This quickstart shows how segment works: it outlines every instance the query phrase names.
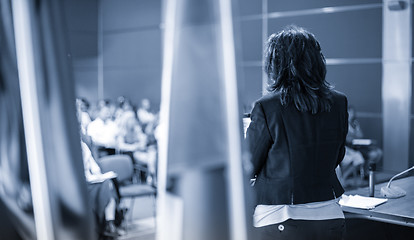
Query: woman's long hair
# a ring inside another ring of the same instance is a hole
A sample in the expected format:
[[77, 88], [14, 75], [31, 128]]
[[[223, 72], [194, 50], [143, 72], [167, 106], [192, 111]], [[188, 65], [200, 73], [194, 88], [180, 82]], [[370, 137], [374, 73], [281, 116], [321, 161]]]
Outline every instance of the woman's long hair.
[[321, 51], [320, 45], [313, 34], [300, 27], [294, 26], [289, 26], [280, 32], [272, 34], [267, 41], [264, 57], [264, 70], [267, 74], [271, 82], [268, 88], [270, 92], [281, 92], [281, 101], [282, 105], [288, 105], [291, 101], [300, 112], [310, 112], [313, 114], [320, 112], [329, 111], [332, 103], [330, 91], [331, 87], [329, 83], [325, 80], [326, 70], [325, 59]]

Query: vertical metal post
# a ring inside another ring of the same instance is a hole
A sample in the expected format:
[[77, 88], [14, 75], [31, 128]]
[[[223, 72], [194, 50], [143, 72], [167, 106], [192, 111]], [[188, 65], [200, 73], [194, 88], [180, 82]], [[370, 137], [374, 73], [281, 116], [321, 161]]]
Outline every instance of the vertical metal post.
[[[384, 164], [383, 166], [385, 170], [399, 171], [408, 168], [409, 158], [410, 124], [412, 89], [411, 85], [412, 77], [411, 67], [412, 37], [411, 5], [410, 1], [399, 1], [383, 0], [383, 68], [382, 91], [383, 115], [383, 129]], [[400, 5], [400, 2], [405, 4]]]
[[159, 189], [157, 239], [206, 239], [246, 239], [243, 178], [241, 158], [241, 134], [236, 75], [233, 31], [230, 0], [221, 1], [199, 0], [165, 1], [164, 59], [160, 132]]
[[[161, 240], [167, 239], [174, 240], [178, 240], [182, 239], [182, 202], [167, 192], [167, 175], [169, 140], [170, 105], [171, 101], [171, 90], [173, 71], [175, 47], [176, 40], [175, 38], [177, 7], [177, 0], [163, 0], [163, 12], [162, 10], [164, 28], [163, 39], [163, 60], [161, 92], [160, 119], [159, 128], [158, 151], [158, 172], [157, 177], [158, 181], [157, 194], [157, 226], [156, 239]], [[177, 224], [170, 224], [174, 222]]]

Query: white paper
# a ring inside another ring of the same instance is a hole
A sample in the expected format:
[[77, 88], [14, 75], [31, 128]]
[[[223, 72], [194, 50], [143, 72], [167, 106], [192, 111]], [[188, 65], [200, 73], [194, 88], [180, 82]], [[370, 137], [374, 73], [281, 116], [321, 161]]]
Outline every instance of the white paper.
[[362, 196], [358, 195], [350, 195], [350, 196], [343, 194], [339, 202], [340, 205], [343, 206], [356, 208], [367, 209], [372, 209], [381, 204], [387, 202], [388, 199], [383, 198], [367, 197]]
[[372, 140], [370, 139], [353, 139], [352, 142], [353, 145], [370, 145], [372, 144]]

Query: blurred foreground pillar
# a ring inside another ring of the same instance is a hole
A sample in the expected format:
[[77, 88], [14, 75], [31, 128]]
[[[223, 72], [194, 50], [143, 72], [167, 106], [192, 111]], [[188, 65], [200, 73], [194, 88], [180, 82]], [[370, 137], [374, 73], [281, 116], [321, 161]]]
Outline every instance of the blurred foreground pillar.
[[406, 169], [409, 164], [410, 124], [412, 93], [412, 29], [411, 10], [412, 6], [409, 1], [400, 1], [384, 0], [383, 11], [383, 68], [382, 91], [383, 115], [383, 124], [384, 170], [400, 171]]
[[68, 45], [63, 15], [64, 5], [62, 1], [46, 0], [37, 1], [23, 0], [12, 1], [13, 23], [15, 37], [17, 64], [26, 148], [32, 200], [37, 240], [96, 239], [94, 219], [89, 201], [83, 166], [80, 144], [79, 129], [75, 114], [75, 97], [71, 66], [71, 62], [68, 56]]
[[243, 175], [241, 153], [241, 116], [239, 112], [233, 33], [231, 0], [169, 0], [164, 2], [164, 19], [165, 25], [164, 42], [162, 95], [160, 129], [158, 179], [158, 212], [157, 239], [216, 240], [236, 239], [241, 240], [247, 239], [247, 222], [245, 197], [247, 180]]

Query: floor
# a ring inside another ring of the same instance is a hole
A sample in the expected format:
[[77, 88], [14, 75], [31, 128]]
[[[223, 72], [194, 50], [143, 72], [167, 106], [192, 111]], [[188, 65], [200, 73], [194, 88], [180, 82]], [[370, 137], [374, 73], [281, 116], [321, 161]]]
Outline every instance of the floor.
[[[142, 197], [134, 199], [134, 204], [132, 208], [133, 213], [131, 216], [131, 212], [128, 212], [126, 218], [127, 218], [122, 227], [125, 229], [126, 234], [121, 236], [116, 239], [121, 240], [155, 240], [155, 232], [156, 220], [154, 216], [155, 212], [153, 198], [149, 197]], [[125, 200], [120, 204], [122, 204], [129, 209], [131, 209], [131, 200]]]
[[155, 238], [155, 225], [154, 227], [155, 220], [153, 217], [149, 217], [151, 218], [138, 219], [128, 224], [126, 231], [126, 234], [117, 238], [119, 240], [137, 240], [135, 239], [144, 240], [154, 240]]

